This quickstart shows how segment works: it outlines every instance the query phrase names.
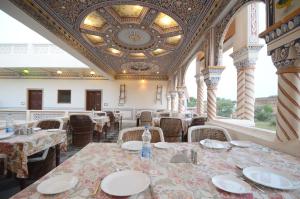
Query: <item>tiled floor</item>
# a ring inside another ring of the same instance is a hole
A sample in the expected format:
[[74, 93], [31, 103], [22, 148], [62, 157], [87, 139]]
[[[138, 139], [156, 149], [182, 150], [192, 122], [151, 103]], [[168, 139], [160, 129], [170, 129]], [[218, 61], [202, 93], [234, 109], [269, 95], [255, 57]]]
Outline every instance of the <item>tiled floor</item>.
[[[18, 192], [20, 191], [18, 182], [17, 181], [14, 177], [7, 177], [9, 178], [1, 179], [0, 180], [0, 199], [6, 199], [12, 196]], [[114, 128], [116, 129], [111, 129], [107, 134], [105, 139], [103, 135], [99, 142], [116, 142], [119, 134], [118, 128]], [[61, 162], [65, 162], [64, 161], [72, 156], [80, 150], [80, 148], [76, 148], [71, 146], [69, 148], [68, 146], [68, 151], [66, 153], [62, 153], [61, 156]], [[133, 127], [136, 125], [132, 123], [123, 123], [123, 124], [122, 128], [126, 128]]]

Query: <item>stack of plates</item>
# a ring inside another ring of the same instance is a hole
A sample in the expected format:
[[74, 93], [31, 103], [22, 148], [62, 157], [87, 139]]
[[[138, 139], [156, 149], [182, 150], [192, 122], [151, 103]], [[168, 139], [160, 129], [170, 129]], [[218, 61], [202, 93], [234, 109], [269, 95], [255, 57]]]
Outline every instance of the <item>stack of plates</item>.
[[14, 132], [7, 133], [5, 132], [0, 132], [0, 140], [3, 139], [8, 138], [14, 135]]

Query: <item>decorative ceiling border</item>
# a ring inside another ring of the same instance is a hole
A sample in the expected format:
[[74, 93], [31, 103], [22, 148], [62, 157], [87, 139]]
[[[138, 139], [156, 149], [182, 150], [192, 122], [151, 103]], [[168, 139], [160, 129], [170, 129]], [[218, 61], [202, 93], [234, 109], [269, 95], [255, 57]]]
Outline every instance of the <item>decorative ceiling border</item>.
[[166, 75], [142, 75], [126, 74], [119, 74], [115, 76], [115, 79], [120, 80], [156, 80], [165, 81], [169, 80], [168, 76]]

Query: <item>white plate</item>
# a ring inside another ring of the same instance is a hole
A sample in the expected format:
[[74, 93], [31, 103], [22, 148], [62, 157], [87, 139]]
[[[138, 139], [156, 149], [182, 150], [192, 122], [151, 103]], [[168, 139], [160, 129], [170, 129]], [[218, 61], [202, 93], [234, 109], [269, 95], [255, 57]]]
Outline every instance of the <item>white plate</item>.
[[78, 178], [72, 174], [62, 174], [64, 175], [59, 175], [48, 179], [40, 183], [37, 187], [37, 191], [42, 194], [54, 194], [61, 193], [70, 189], [74, 188], [78, 182]]
[[170, 148], [170, 145], [166, 142], [158, 142], [154, 144], [154, 147], [161, 149], [166, 149]]
[[214, 176], [212, 179], [212, 183], [218, 188], [228, 192], [238, 194], [242, 194], [251, 193], [251, 187], [249, 184], [234, 176], [228, 175], [217, 175], [219, 176]]
[[134, 151], [138, 151], [142, 149], [142, 142], [140, 141], [129, 141], [124, 143], [123, 143], [121, 147], [123, 149]]
[[141, 192], [148, 188], [148, 187], [150, 183], [150, 178], [145, 174], [139, 171], [127, 170], [123, 170], [125, 171], [121, 171], [113, 173], [107, 176], [102, 180], [101, 185], [101, 190], [110, 195], [117, 196], [129, 196], [140, 193]]
[[225, 142], [220, 141], [216, 140], [208, 139], [203, 139], [205, 140], [201, 140], [200, 143], [202, 145], [208, 148], [215, 149], [224, 149], [228, 148], [228, 144]]
[[47, 129], [48, 132], [55, 132], [61, 130], [59, 129]]
[[14, 132], [6, 133], [4, 130], [3, 134], [1, 131], [0, 135], [0, 139], [3, 139], [8, 138], [14, 135]]
[[269, 168], [251, 166], [253, 167], [248, 167], [244, 169], [243, 170], [243, 174], [249, 179], [255, 182], [256, 183], [269, 187], [277, 189], [286, 190], [296, 189], [299, 188], [295, 184], [293, 180], [287, 175], [274, 170]]
[[249, 141], [236, 140], [232, 140], [230, 143], [235, 146], [240, 147], [247, 148], [245, 147], [250, 147], [251, 146], [251, 142]]
[[42, 129], [38, 127], [36, 127], [32, 129], [34, 130], [32, 131], [40, 131]]

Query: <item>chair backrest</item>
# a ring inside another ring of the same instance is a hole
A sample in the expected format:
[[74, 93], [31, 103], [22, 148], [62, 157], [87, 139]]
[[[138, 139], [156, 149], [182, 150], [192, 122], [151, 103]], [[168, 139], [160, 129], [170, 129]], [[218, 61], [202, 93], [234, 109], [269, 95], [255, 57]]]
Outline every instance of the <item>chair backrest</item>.
[[7, 155], [5, 154], [0, 154], [0, 177], [5, 177], [7, 173]]
[[204, 139], [212, 139], [222, 141], [231, 141], [231, 139], [230, 135], [226, 129], [216, 126], [207, 125], [203, 125], [201, 126], [194, 126], [189, 128], [188, 131], [188, 142], [198, 142]]
[[109, 117], [110, 121], [110, 123], [114, 123], [115, 121], [115, 117], [113, 112], [111, 111], [105, 111], [107, 116]]
[[98, 116], [106, 116], [107, 115], [106, 112], [101, 111], [97, 111], [96, 114]]
[[170, 117], [170, 113], [169, 112], [165, 112], [163, 113], [159, 113], [159, 116], [162, 117]]
[[140, 118], [141, 122], [151, 122], [152, 120], [152, 113], [149, 111], [145, 111], [141, 112]]
[[163, 131], [165, 139], [165, 141], [170, 142], [181, 142], [182, 140], [182, 136], [183, 128], [181, 119], [177, 118], [161, 118], [160, 121], [160, 127]]
[[42, 119], [44, 120], [40, 120], [36, 122], [33, 126], [34, 127], [38, 127], [42, 129], [58, 129], [62, 130], [64, 126], [64, 123], [62, 119]]
[[[142, 141], [142, 135], [144, 131], [144, 127], [134, 127], [132, 128], [127, 128], [120, 131], [118, 139], [123, 141], [124, 142], [137, 140], [135, 141]], [[164, 142], [164, 136], [162, 131], [161, 128], [157, 127], [150, 127], [149, 130], [151, 133], [151, 142], [153, 143], [160, 142]]]
[[92, 119], [91, 119], [89, 115], [79, 115], [73, 114], [75, 115], [70, 115], [70, 129], [72, 133], [72, 142], [73, 146], [78, 147], [83, 147], [87, 145], [88, 143], [92, 142], [94, 128], [94, 124]]
[[191, 125], [189, 126], [193, 126], [204, 125], [207, 120], [207, 118], [205, 117], [194, 117], [192, 120]]

